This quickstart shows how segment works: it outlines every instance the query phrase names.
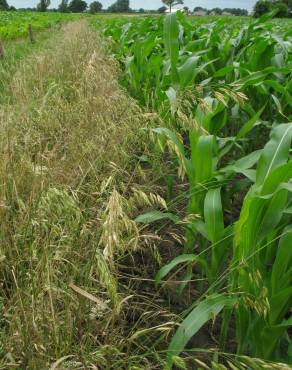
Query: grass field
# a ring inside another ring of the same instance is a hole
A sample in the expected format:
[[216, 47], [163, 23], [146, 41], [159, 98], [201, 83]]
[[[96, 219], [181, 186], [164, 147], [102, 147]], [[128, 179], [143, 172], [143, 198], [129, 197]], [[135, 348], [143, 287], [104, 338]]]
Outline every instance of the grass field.
[[[50, 22], [61, 24], [35, 33], [35, 44], [30, 44], [26, 39], [8, 40], [4, 43], [5, 55], [0, 61], [0, 285], [0, 369], [221, 369], [291, 369], [292, 246], [292, 166], [291, 151], [292, 129], [292, 20], [209, 17], [186, 17], [179, 13], [160, 17], [97, 16], [77, 17], [33, 13], [34, 21], [46, 28]], [[24, 31], [28, 22], [19, 14], [6, 28], [22, 22]]]

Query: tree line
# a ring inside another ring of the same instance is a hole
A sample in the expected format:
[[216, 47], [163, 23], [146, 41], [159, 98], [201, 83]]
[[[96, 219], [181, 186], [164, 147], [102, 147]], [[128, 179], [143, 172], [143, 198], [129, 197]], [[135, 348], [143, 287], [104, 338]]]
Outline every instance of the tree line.
[[[292, 17], [292, 0], [258, 0], [255, 5], [253, 14], [255, 17], [259, 17], [266, 13], [274, 11], [275, 16], [283, 18], [288, 17]], [[50, 9], [50, 11], [81, 13], [87, 11], [91, 13], [95, 13], [103, 11], [103, 4], [99, 1], [94, 1], [89, 4], [89, 7], [85, 0], [62, 0], [57, 9]], [[248, 11], [246, 9], [234, 8], [223, 8], [225, 9], [218, 8], [208, 9], [201, 7], [195, 7], [192, 12], [197, 12], [201, 11], [207, 14], [222, 15], [220, 14], [228, 13], [237, 16], [244, 16], [248, 15]], [[129, 13], [133, 11], [130, 7], [130, 0], [117, 0], [104, 11], [116, 13]], [[147, 10], [147, 13], [163, 13], [168, 10], [171, 11], [172, 7], [176, 5], [183, 4], [184, 0], [161, 0], [165, 5], [156, 10]], [[44, 12], [48, 10], [51, 2], [50, 0], [40, 0], [36, 8], [22, 9], [23, 10], [34, 10]], [[15, 7], [8, 5], [7, 0], [0, 0], [0, 10], [16, 10]], [[184, 7], [184, 13], [190, 13], [191, 11], [188, 7]], [[146, 12], [142, 7], [138, 12], [143, 13]]]
[[[36, 8], [23, 8], [19, 10], [24, 10], [45, 12], [49, 10], [53, 11], [77, 13], [81, 13], [87, 11], [87, 10], [91, 13], [96, 13], [102, 11], [103, 7], [102, 3], [98, 1], [93, 1], [88, 5], [86, 1], [82, 0], [61, 0], [60, 5], [59, 3], [58, 9], [48, 9], [51, 3], [51, 0], [40, 0]], [[108, 8], [108, 11], [125, 12], [131, 11], [129, 4], [129, 0], [118, 0]], [[7, 11], [11, 10], [12, 11], [16, 10], [16, 8], [8, 4], [7, 0], [0, 0], [0, 11], [3, 10]]]
[[[95, 13], [103, 11], [106, 11], [114, 13], [132, 12], [133, 11], [130, 7], [130, 3], [129, 0], [117, 0], [111, 5], [107, 9], [103, 10], [103, 4], [99, 1], [95, 1], [91, 2], [88, 7], [87, 1], [81, 0], [61, 0], [61, 1], [57, 9], [48, 9], [51, 3], [51, 0], [40, 0], [36, 8], [32, 8], [20, 9], [23, 10], [39, 11], [44, 12], [49, 10], [52, 11], [57, 11], [65, 13], [68, 12], [77, 13], [81, 13], [87, 11], [91, 13]], [[215, 8], [210, 10], [199, 7], [194, 8], [194, 12], [201, 10], [206, 12], [206, 14], [214, 14], [219, 15], [224, 12], [228, 12], [234, 15], [246, 15], [249, 13], [244, 9], [236, 9], [224, 8], [226, 9]], [[173, 5], [183, 4], [183, 0], [161, 0], [166, 5], [161, 7], [156, 10], [147, 10], [147, 13], [165, 13], [169, 8], [170, 12]], [[7, 0], [0, 0], [0, 10], [17, 10], [12, 6], [10, 7], [7, 2]], [[184, 7], [185, 13], [190, 13], [190, 9], [188, 7]], [[146, 12], [144, 8], [140, 8], [138, 12], [142, 13]]]
[[276, 17], [283, 18], [291, 18], [292, 16], [292, 0], [260, 0], [255, 4], [254, 11], [254, 15], [255, 17], [259, 17], [267, 13], [274, 11]]

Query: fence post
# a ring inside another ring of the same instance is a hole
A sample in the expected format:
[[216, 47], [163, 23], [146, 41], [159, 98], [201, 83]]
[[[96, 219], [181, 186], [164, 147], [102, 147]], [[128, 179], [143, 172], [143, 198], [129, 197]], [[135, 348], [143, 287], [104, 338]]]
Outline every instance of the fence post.
[[34, 41], [33, 33], [32, 26], [30, 23], [28, 27], [29, 39], [32, 44]]
[[1, 39], [0, 42], [0, 59], [4, 58], [4, 49]]

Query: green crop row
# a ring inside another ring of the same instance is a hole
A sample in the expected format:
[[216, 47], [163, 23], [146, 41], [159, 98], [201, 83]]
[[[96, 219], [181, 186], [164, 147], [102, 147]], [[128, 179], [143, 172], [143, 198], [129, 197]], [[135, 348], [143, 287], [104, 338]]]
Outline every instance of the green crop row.
[[13, 39], [26, 36], [28, 31], [28, 25], [31, 24], [34, 31], [41, 30], [52, 26], [63, 21], [68, 21], [74, 19], [76, 19], [76, 15], [71, 14], [53, 13], [19, 12], [8, 12], [0, 11], [0, 39]]
[[[198, 286], [202, 296], [188, 310], [170, 344], [167, 357], [168, 369], [172, 366], [188, 342], [211, 317], [222, 314], [220, 345], [222, 350], [226, 348], [229, 326], [235, 326], [237, 355], [245, 354], [267, 360], [291, 362], [291, 343], [292, 270], [292, 166], [291, 151], [292, 129], [292, 22], [271, 21], [269, 14], [257, 20], [206, 19], [197, 21], [176, 13], [165, 17], [95, 19], [93, 24], [112, 40], [112, 49], [122, 68], [121, 82], [141, 104], [160, 115], [165, 124], [152, 130], [161, 151], [168, 156], [180, 179], [187, 179], [188, 190], [169, 199], [169, 212], [155, 211], [140, 215], [135, 221], [146, 224], [166, 220], [185, 227], [185, 243], [180, 255], [161, 268], [156, 277], [157, 285], [177, 268], [185, 267], [185, 275], [178, 291], [179, 295], [191, 279], [206, 281]], [[184, 215], [177, 213], [177, 202], [185, 203]]]

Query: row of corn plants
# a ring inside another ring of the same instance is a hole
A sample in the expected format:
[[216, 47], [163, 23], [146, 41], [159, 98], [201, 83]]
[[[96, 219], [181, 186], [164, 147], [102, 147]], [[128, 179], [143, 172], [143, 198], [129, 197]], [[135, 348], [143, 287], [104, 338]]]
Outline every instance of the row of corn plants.
[[[220, 344], [221, 350], [228, 348], [229, 326], [235, 326], [237, 355], [247, 355], [262, 359], [290, 363], [292, 359], [291, 325], [292, 285], [292, 166], [291, 151], [292, 129], [292, 23], [280, 23], [271, 19], [272, 15], [267, 15], [255, 21], [244, 19], [235, 20], [217, 19], [193, 21], [179, 13], [159, 18], [145, 18], [97, 20], [97, 28], [102, 27], [104, 34], [112, 39], [112, 48], [124, 71], [120, 81], [142, 105], [159, 114], [164, 124], [152, 130], [160, 151], [167, 152], [180, 182], [187, 178], [188, 190], [169, 200], [169, 212], [156, 211], [138, 216], [137, 223], [152, 223], [163, 220], [184, 225], [185, 241], [180, 255], [161, 268], [156, 275], [157, 286], [177, 269], [184, 267], [185, 274], [177, 294], [182, 292], [189, 281], [199, 276], [203, 282], [199, 287], [201, 295], [183, 315], [183, 320], [172, 339], [167, 352], [167, 368], [171, 368], [189, 341], [209, 319], [220, 314], [221, 325]], [[185, 205], [183, 216], [175, 211], [178, 201]]]

